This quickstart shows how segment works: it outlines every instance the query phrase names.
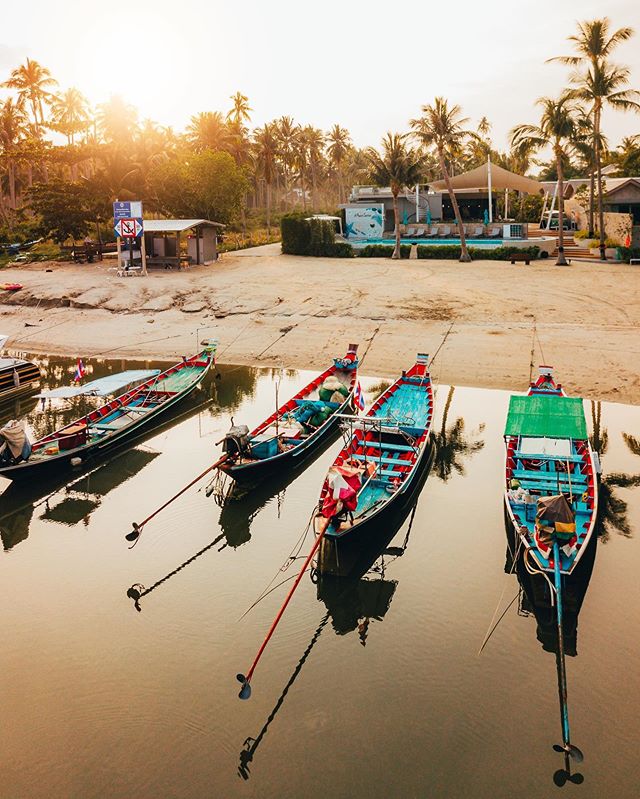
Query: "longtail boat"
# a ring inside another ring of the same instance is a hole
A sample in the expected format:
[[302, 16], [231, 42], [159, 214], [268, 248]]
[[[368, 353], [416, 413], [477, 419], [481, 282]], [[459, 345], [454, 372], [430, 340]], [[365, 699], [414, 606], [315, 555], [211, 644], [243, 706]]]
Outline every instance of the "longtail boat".
[[351, 344], [345, 357], [335, 359], [332, 366], [315, 378], [252, 431], [246, 425], [232, 426], [222, 443], [226, 457], [217, 467], [238, 482], [253, 483], [301, 464], [318, 451], [319, 447], [329, 439], [336, 429], [340, 415], [349, 410], [353, 410], [354, 396], [357, 386], [357, 345]]
[[[34, 391], [40, 382], [41, 376], [39, 367], [35, 364], [22, 358], [10, 357], [0, 357], [0, 403]], [[4, 349], [8, 336], [0, 335], [0, 351]]]
[[524, 565], [531, 574], [544, 574], [554, 597], [557, 637], [557, 671], [561, 715], [562, 743], [553, 745], [554, 750], [563, 753], [566, 767], [555, 773], [554, 778], [559, 786], [572, 778], [568, 759], [582, 762], [583, 755], [579, 748], [571, 743], [568, 710], [564, 633], [564, 594], [566, 583], [588, 550], [596, 522], [598, 499], [598, 469], [596, 456], [590, 445], [582, 400], [570, 397], [542, 386], [531, 386], [527, 396], [511, 396], [505, 431], [506, 458], [504, 502], [508, 521], [520, 542]]
[[553, 366], [539, 365], [539, 374], [536, 380], [531, 382], [528, 392], [529, 395], [567, 396], [561, 384], [557, 383], [553, 375]]
[[321, 491], [317, 515], [314, 520], [315, 533], [323, 536], [318, 563], [322, 574], [333, 570], [337, 559], [329, 553], [339, 544], [362, 541], [381, 524], [388, 524], [391, 518], [412, 500], [415, 486], [420, 485], [431, 450], [429, 445], [433, 416], [433, 390], [428, 368], [428, 355], [419, 354], [414, 365], [382, 393], [363, 417], [346, 417], [343, 424], [347, 434], [347, 442], [328, 471]]
[[89, 460], [113, 448], [126, 445], [147, 431], [149, 427], [201, 384], [215, 360], [216, 343], [206, 344], [201, 352], [174, 365], [74, 421], [31, 444], [22, 430], [26, 441], [18, 441], [17, 430], [15, 438], [6, 445], [4, 460], [0, 465], [0, 476], [13, 480], [59, 475], [71, 466], [82, 466]]
[[[597, 482], [598, 460], [589, 443], [582, 400], [554, 393], [546, 394], [530, 387], [528, 396], [511, 396], [505, 432], [506, 457], [505, 476], [505, 504], [511, 523], [537, 568], [552, 573], [554, 569], [553, 538], [557, 532], [560, 540], [560, 572], [569, 574], [578, 562], [593, 532], [597, 513]], [[567, 518], [554, 520], [553, 531], [543, 521], [541, 501], [545, 508], [549, 507], [548, 516], [564, 512]], [[552, 503], [551, 498], [565, 497]]]

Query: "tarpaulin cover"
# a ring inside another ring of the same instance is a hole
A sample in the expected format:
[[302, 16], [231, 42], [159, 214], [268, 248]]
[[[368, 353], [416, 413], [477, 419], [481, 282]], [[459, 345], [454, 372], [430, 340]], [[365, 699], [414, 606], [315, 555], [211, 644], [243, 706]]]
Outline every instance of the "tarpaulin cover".
[[560, 494], [541, 498], [538, 500], [537, 509], [536, 526], [541, 533], [546, 533], [549, 537], [554, 534], [563, 539], [571, 538], [575, 533], [575, 516], [565, 496]]
[[505, 436], [522, 436], [556, 438], [570, 438], [576, 440], [587, 440], [587, 431], [582, 399], [552, 396], [535, 396], [511, 396], [505, 431]]
[[124, 389], [144, 382], [160, 373], [160, 369], [150, 369], [146, 370], [129, 370], [102, 377], [80, 386], [68, 386], [41, 392], [36, 396], [40, 398], [69, 398], [83, 395], [88, 396], [97, 396], [101, 397], [115, 394]]

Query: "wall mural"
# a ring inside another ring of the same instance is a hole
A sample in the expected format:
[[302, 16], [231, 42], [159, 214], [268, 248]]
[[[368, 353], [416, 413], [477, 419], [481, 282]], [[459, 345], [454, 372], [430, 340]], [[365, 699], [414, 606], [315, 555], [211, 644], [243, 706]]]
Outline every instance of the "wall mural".
[[377, 239], [382, 238], [384, 226], [384, 204], [367, 207], [353, 207], [345, 209], [345, 220], [346, 224], [345, 233], [345, 237], [349, 238], [366, 239]]

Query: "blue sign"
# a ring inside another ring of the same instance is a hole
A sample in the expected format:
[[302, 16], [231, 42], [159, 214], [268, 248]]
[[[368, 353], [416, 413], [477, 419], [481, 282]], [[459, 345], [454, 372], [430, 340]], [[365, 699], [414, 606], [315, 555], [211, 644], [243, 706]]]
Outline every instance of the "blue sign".
[[142, 203], [139, 201], [119, 201], [113, 203], [113, 210], [114, 222], [116, 222], [120, 219], [141, 218], [142, 216]]

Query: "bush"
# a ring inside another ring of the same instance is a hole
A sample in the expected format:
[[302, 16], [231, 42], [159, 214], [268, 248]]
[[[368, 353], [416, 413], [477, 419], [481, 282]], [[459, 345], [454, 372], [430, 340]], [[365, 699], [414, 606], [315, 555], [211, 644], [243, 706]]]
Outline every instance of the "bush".
[[640, 248], [636, 247], [624, 247], [622, 246], [618, 248], [622, 262], [629, 263], [631, 258], [635, 259], [640, 258]]
[[[473, 260], [509, 260], [513, 253], [523, 253], [531, 256], [532, 259], [538, 259], [540, 252], [540, 248], [536, 246], [524, 247], [506, 246], [489, 249], [474, 247], [468, 247], [469, 254]], [[458, 246], [446, 246], [440, 245], [426, 246], [420, 245], [418, 248], [418, 258], [423, 259], [436, 259], [459, 260], [461, 253], [461, 248]]]
[[[385, 257], [391, 258], [394, 250], [394, 245], [380, 244], [370, 244], [357, 251], [358, 257], [372, 258]], [[401, 258], [408, 258], [410, 251], [410, 245], [401, 245], [400, 250]], [[421, 250], [419, 246], [418, 251]]]
[[586, 230], [578, 230], [574, 232], [573, 236], [575, 240], [581, 240], [589, 237], [588, 235], [588, 231]]
[[313, 219], [308, 219], [304, 213], [292, 213], [282, 217], [280, 224], [281, 230], [282, 252], [288, 254], [322, 257], [353, 257], [353, 249], [349, 244], [342, 242], [335, 243], [335, 230], [332, 222], [327, 220]]

